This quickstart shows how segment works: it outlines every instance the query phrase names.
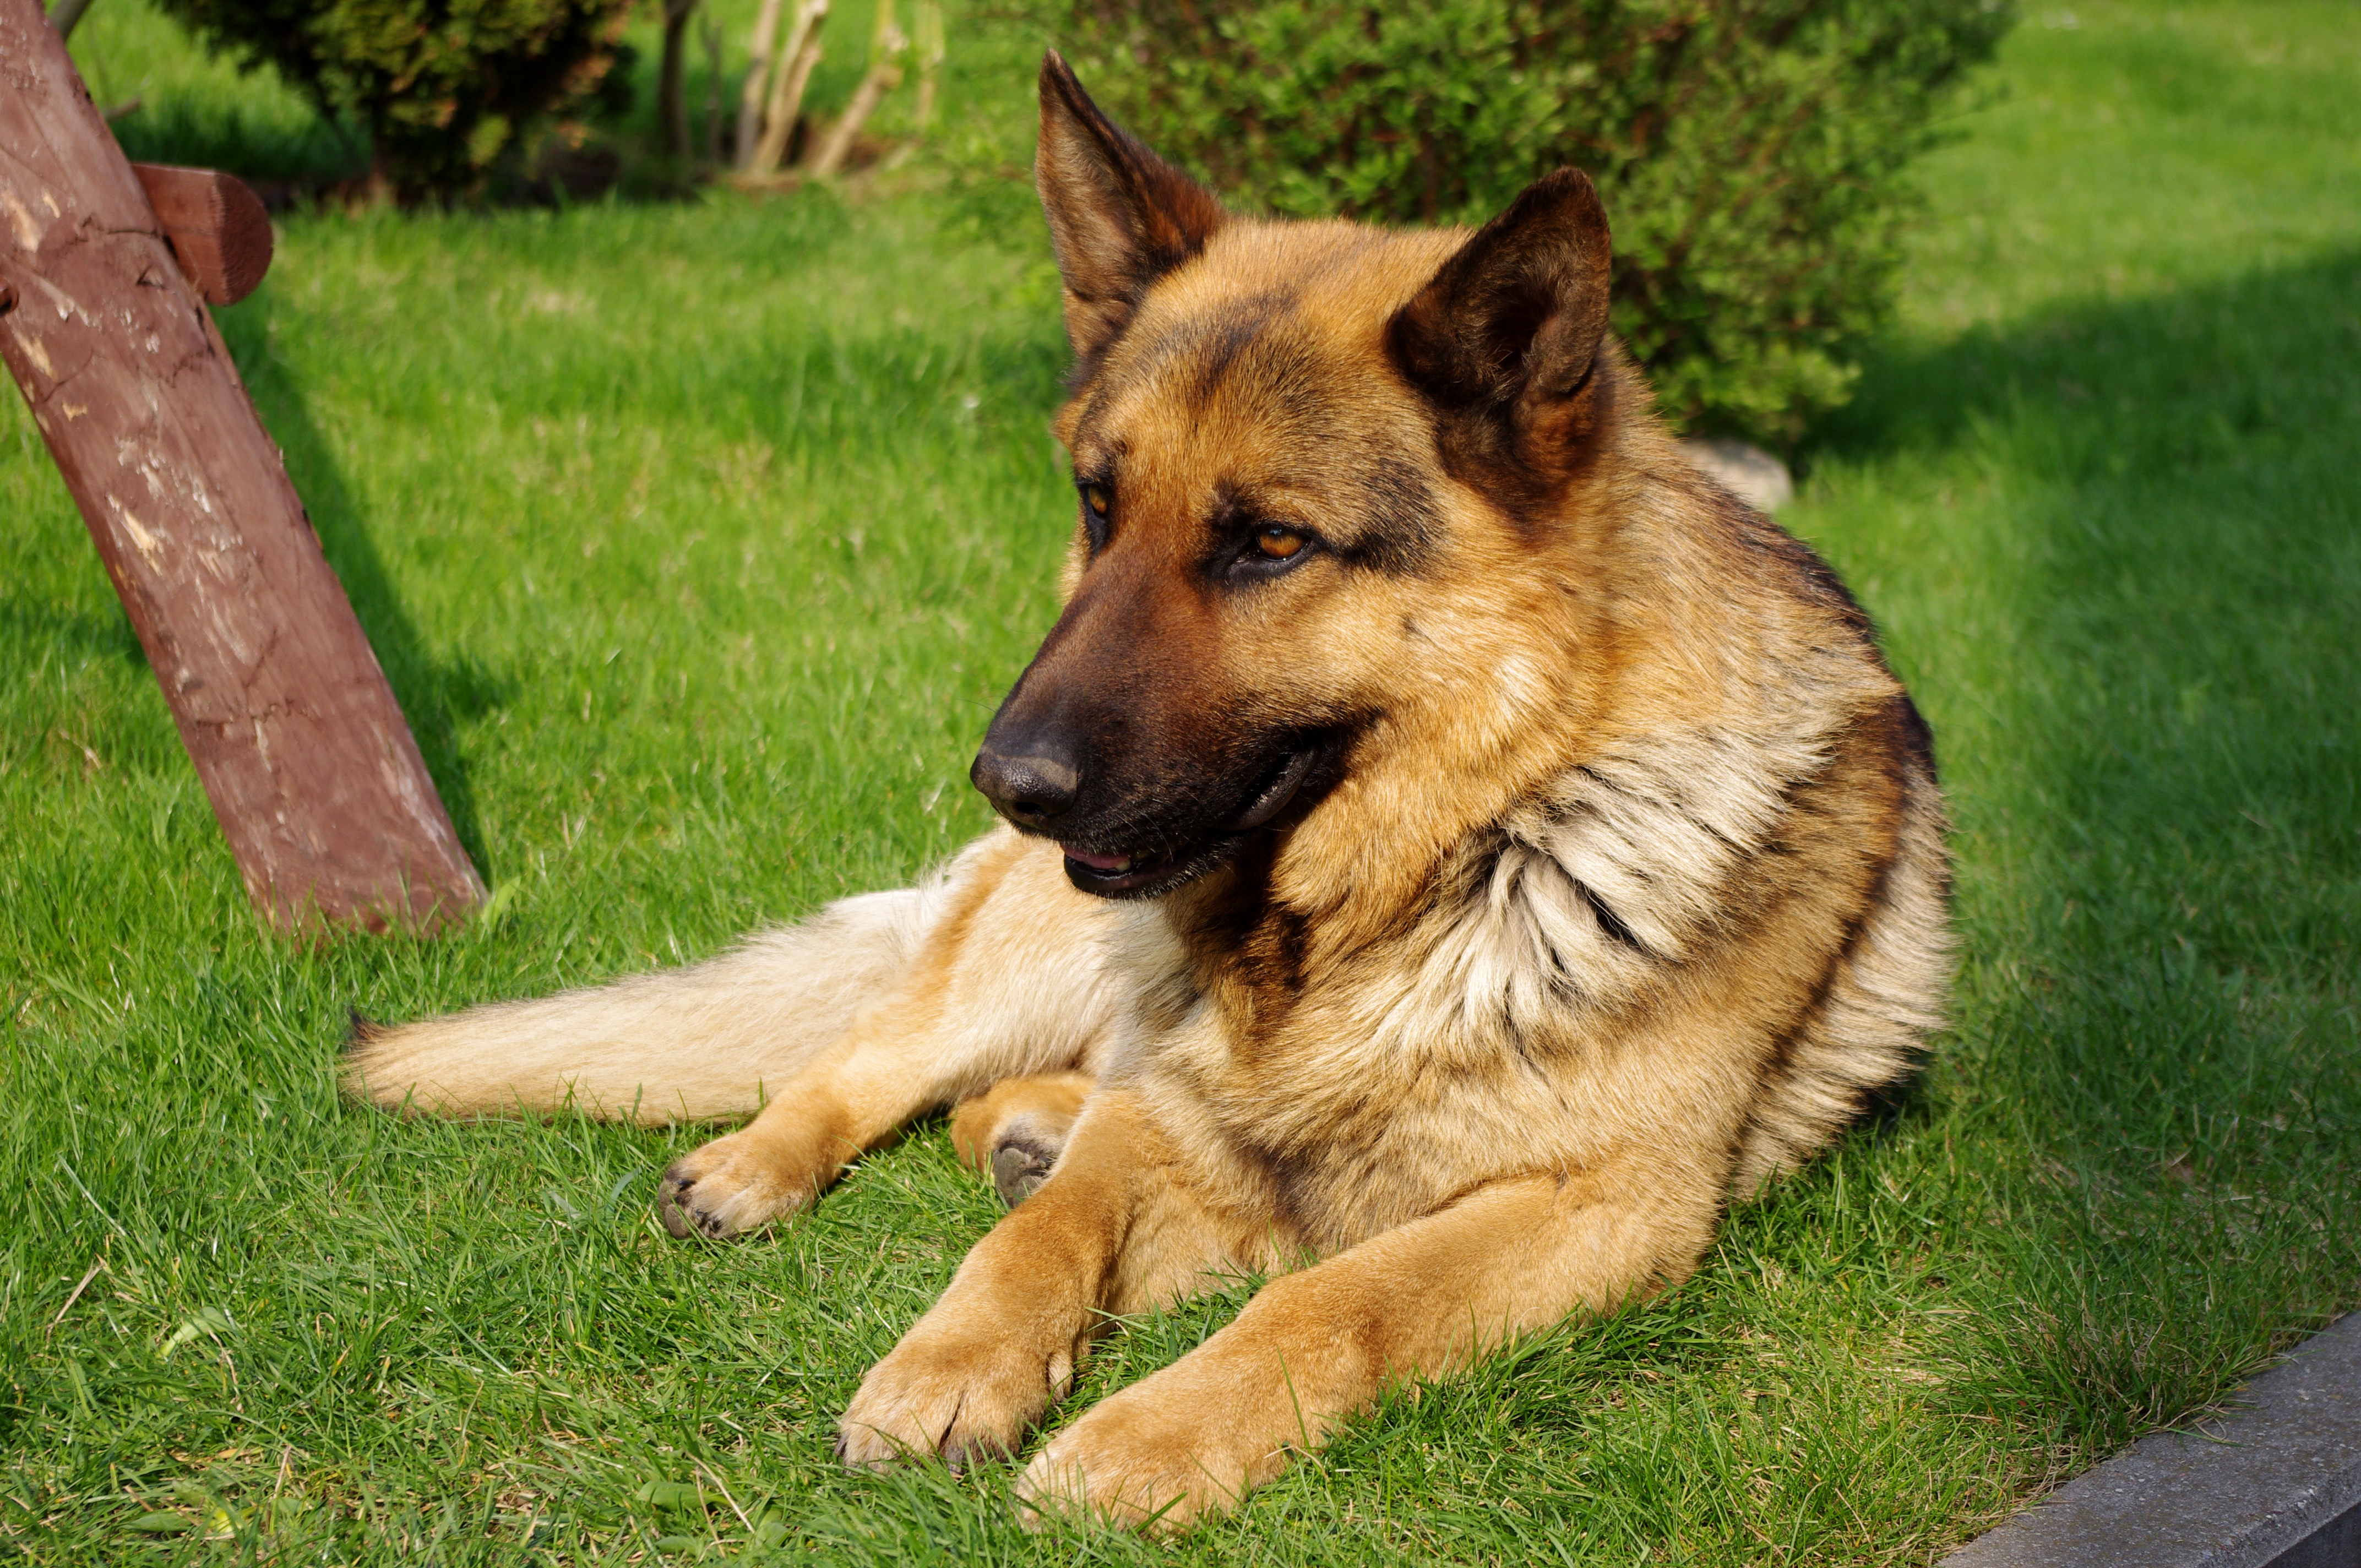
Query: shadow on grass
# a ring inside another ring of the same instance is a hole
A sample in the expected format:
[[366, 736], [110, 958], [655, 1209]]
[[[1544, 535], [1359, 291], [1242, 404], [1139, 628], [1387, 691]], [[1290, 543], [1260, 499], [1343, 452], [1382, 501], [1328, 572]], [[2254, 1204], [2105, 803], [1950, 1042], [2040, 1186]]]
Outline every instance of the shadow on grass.
[[2113, 1447], [2219, 1399], [2265, 1355], [2361, 1299], [2361, 1043], [2356, 1030], [2356, 942], [2361, 939], [2361, 757], [2351, 721], [2361, 690], [2353, 652], [2361, 604], [2361, 252], [2147, 299], [2087, 302], [1876, 365], [1821, 445], [1839, 508], [1875, 501], [1888, 456], [1929, 454], [1969, 504], [1945, 512], [1919, 573], [1977, 575], [2000, 606], [1980, 641], [1958, 629], [1922, 684], [1952, 699], [1938, 729], [1961, 825], [1964, 972], [1958, 1038], [1939, 1088], [2005, 1176], [1956, 1206], [1986, 1218], [1974, 1246], [1993, 1270], [1988, 1355], [1964, 1382], [1986, 1406], [2030, 1422], [2068, 1455]]
[[[128, 159], [143, 161], [220, 170], [249, 183], [273, 213], [318, 203], [372, 203], [383, 198], [372, 185], [371, 139], [366, 127], [319, 113], [293, 126], [248, 114], [236, 104], [178, 95], [130, 108], [110, 123]], [[658, 203], [693, 200], [713, 171], [651, 154], [648, 138], [612, 122], [582, 146], [566, 133], [544, 126], [518, 154], [498, 160], [475, 187], [423, 200], [464, 209], [556, 208], [603, 200]], [[893, 149], [867, 142], [850, 168], [864, 168]]]
[[[110, 124], [127, 159], [224, 170], [249, 183], [274, 213], [318, 202], [370, 201], [371, 146], [367, 127], [316, 112], [295, 123], [250, 113], [236, 102], [192, 94], [169, 96], [120, 110]], [[577, 148], [566, 137], [553, 132], [538, 137], [531, 157], [506, 159], [486, 176], [480, 190], [451, 198], [456, 205], [484, 207], [559, 207], [613, 195], [624, 201], [664, 202], [690, 198], [697, 184], [692, 174], [658, 160], [626, 156], [630, 145], [609, 137]]]
[[395, 695], [465, 850], [488, 883], [492, 880], [468, 771], [457, 742], [456, 718], [476, 716], [501, 701], [500, 684], [464, 654], [445, 663], [431, 653], [386, 570], [369, 524], [310, 412], [309, 401], [284, 362], [269, 353], [270, 296], [267, 288], [234, 311], [215, 316], [266, 430], [281, 450], [290, 477]]
[[29, 647], [46, 644], [85, 655], [119, 658], [134, 668], [146, 669], [146, 657], [127, 616], [117, 605], [109, 613], [83, 614], [13, 599], [0, 602], [0, 639]]
[[252, 182], [268, 196], [301, 190], [317, 190], [364, 177], [369, 166], [366, 134], [317, 115], [294, 127], [248, 114], [236, 104], [191, 96], [166, 98], [123, 115], [111, 126], [127, 159], [221, 170]]

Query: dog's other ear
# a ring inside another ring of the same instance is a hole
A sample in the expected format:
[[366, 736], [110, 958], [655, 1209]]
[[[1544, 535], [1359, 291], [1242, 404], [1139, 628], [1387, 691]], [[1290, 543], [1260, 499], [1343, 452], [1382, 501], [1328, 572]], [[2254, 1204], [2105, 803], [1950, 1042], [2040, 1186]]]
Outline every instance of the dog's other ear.
[[1405, 378], [1434, 402], [1444, 415], [1445, 457], [1494, 470], [1511, 463], [1545, 489], [1579, 460], [1578, 447], [1603, 400], [1592, 394], [1608, 319], [1610, 249], [1609, 221], [1590, 180], [1578, 170], [1565, 168], [1528, 187], [1507, 210], [1482, 227], [1394, 317], [1389, 335], [1393, 355]]
[[1036, 174], [1063, 282], [1064, 308], [1070, 340], [1086, 366], [1123, 333], [1148, 284], [1200, 251], [1226, 216], [1215, 198], [1114, 124], [1089, 97], [1058, 52], [1045, 53], [1039, 77], [1040, 138]]

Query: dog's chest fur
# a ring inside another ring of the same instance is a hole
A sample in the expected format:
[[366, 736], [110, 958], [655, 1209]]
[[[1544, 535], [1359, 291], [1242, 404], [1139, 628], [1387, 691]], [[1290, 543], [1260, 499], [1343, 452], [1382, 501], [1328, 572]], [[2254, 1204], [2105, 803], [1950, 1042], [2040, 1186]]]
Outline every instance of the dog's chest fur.
[[1620, 1145], [1661, 1136], [1663, 1120], [1694, 1115], [1683, 1094], [1684, 1073], [1726, 1077], [1754, 1072], [1770, 1043], [1763, 1029], [1734, 1022], [1722, 1062], [1668, 1063], [1643, 1025], [1740, 937], [1749, 866], [1773, 849], [1795, 799], [1827, 768], [1828, 724], [1791, 715], [1783, 723], [1643, 739], [1607, 747], [1455, 846], [1392, 933], [1354, 953], [1316, 954], [1303, 917], [1254, 892], [1267, 870], [1247, 860], [1213, 884], [1126, 915], [1113, 955], [1137, 1003], [1116, 1072], [1138, 1084], [1165, 1131], [1211, 1189], [1288, 1242], [1324, 1252], [1434, 1210], [1473, 1185], [1510, 1172], [1580, 1169]]

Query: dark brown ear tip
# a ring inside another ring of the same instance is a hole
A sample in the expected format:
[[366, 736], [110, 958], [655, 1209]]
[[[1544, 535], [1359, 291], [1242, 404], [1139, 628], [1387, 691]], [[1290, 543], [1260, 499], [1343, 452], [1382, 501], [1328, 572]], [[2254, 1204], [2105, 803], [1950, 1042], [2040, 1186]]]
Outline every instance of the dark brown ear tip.
[[1071, 104], [1078, 99], [1087, 100], [1087, 96], [1069, 64], [1056, 49], [1045, 49], [1038, 79], [1039, 96], [1046, 101], [1054, 94]]
[[1046, 124], [1050, 117], [1060, 114], [1069, 120], [1104, 126], [1109, 134], [1121, 134], [1111, 125], [1060, 52], [1053, 49], [1045, 51], [1038, 78], [1038, 92], [1040, 111]]
[[384, 1027], [366, 1016], [357, 1008], [349, 1009], [349, 1029], [346, 1042], [346, 1049], [371, 1043], [385, 1032]]
[[1568, 166], [1554, 170], [1528, 187], [1516, 204], [1529, 212], [1543, 206], [1565, 207], [1580, 210], [1587, 215], [1596, 214], [1603, 222], [1604, 207], [1594, 183], [1584, 170]]

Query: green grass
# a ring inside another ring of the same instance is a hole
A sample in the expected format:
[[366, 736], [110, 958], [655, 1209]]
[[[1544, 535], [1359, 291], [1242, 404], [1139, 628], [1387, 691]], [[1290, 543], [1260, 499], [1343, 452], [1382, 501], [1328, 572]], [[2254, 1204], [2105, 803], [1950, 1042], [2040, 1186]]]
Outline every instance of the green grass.
[[[1604, 1325], [1576, 1325], [1375, 1412], [1244, 1510], [1178, 1547], [1017, 1533], [1003, 1474], [842, 1475], [828, 1453], [832, 1415], [995, 1214], [936, 1125], [862, 1165], [804, 1222], [726, 1249], [673, 1244], [647, 1221], [656, 1171], [694, 1137], [584, 1124], [405, 1124], [339, 1104], [330, 1075], [347, 1006], [397, 1017], [709, 954], [745, 927], [908, 876], [983, 825], [961, 772], [987, 715], [1054, 612], [1049, 581], [1071, 503], [1044, 428], [1060, 361], [1053, 276], [1010, 150], [1028, 78], [1024, 40], [962, 25], [957, 148], [888, 192], [478, 215], [294, 215], [265, 288], [220, 320], [496, 900], [451, 939], [292, 946], [259, 935], [158, 692], [30, 422], [11, 400], [0, 430], [0, 1541], [35, 1562], [681, 1560], [737, 1552], [843, 1561], [1922, 1563], [2034, 1488], [2224, 1394], [2275, 1348], [2361, 1299], [2361, 1038], [2355, 1019], [2361, 843], [2353, 630], [2361, 611], [2361, 53], [2349, 6], [2077, 6], [2032, 14], [2004, 50], [2000, 93], [1924, 171], [1933, 210], [1860, 399], [1817, 436], [1793, 524], [1826, 549], [1863, 595], [1937, 729], [1956, 810], [1965, 970], [1954, 1029], [1916, 1102], [1730, 1222], [1710, 1266], [1671, 1298]], [[93, 91], [212, 131], [194, 146], [300, 161], [318, 130], [272, 88], [197, 62], [131, 0], [100, 0], [81, 47], [121, 68]], [[1117, 1333], [1082, 1398], [1181, 1354], [1241, 1300], [1245, 1288]]]

